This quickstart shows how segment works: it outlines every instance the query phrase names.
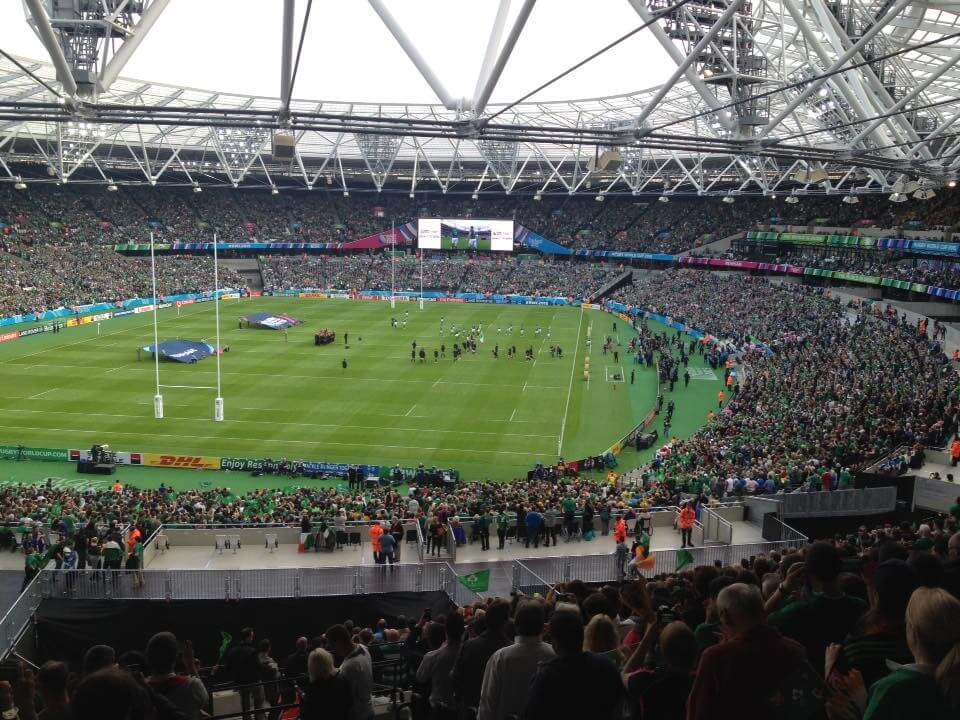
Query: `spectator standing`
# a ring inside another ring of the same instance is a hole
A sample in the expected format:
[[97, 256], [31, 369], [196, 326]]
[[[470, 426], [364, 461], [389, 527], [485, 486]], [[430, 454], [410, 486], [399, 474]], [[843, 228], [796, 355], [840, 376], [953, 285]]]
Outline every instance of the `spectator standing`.
[[350, 633], [344, 625], [335, 625], [327, 630], [326, 635], [329, 648], [341, 660], [339, 671], [350, 691], [352, 701], [348, 720], [370, 720], [374, 714], [372, 703], [373, 671], [370, 655], [362, 645], [355, 645], [352, 641]]
[[[715, 718], [735, 718], [739, 720], [767, 720], [777, 717], [776, 708], [784, 697], [791, 699], [791, 708], [800, 711], [800, 702], [806, 707], [816, 704], [822, 715], [823, 699], [807, 689], [814, 672], [807, 662], [804, 647], [795, 641], [782, 637], [779, 632], [765, 623], [762, 597], [757, 587], [736, 582], [720, 591], [717, 600], [717, 609], [727, 640], [708, 648], [702, 653], [687, 707], [687, 720], [711, 720]], [[763, 681], [744, 685], [741, 673], [745, 667], [764, 668]], [[790, 717], [808, 717], [802, 712]]]
[[514, 643], [493, 653], [484, 669], [477, 720], [504, 720], [509, 716], [518, 716], [525, 706], [531, 682], [540, 664], [556, 657], [554, 649], [542, 640], [544, 629], [544, 610], [540, 601], [525, 600], [518, 606], [515, 616], [516, 639]]
[[[229, 651], [226, 657], [226, 667], [228, 675], [233, 682], [239, 685], [238, 691], [240, 695], [244, 720], [250, 720], [251, 716], [258, 720], [265, 720], [263, 688], [260, 684], [260, 674], [257, 656], [258, 652], [254, 644], [255, 635], [252, 628], [245, 628], [241, 631], [240, 642]], [[255, 713], [250, 713], [252, 707]]]
[[286, 658], [283, 667], [283, 674], [286, 681], [282, 688], [284, 704], [294, 701], [295, 696], [294, 689], [296, 681], [308, 674], [308, 641], [306, 637], [299, 637], [295, 644], [295, 651]]
[[426, 653], [416, 673], [417, 683], [430, 683], [431, 689], [429, 699], [430, 709], [430, 720], [456, 720], [457, 716], [452, 672], [460, 651], [465, 627], [463, 616], [455, 610], [447, 615], [445, 629], [447, 638], [437, 647], [443, 628], [434, 623], [428, 626], [427, 636], [432, 649]]
[[907, 641], [914, 659], [914, 663], [902, 666], [872, 686], [863, 720], [891, 720], [909, 717], [932, 718], [957, 717], [960, 713], [960, 601], [942, 589], [921, 587], [914, 592], [907, 607]]
[[464, 643], [453, 667], [452, 678], [457, 706], [462, 714], [469, 708], [475, 708], [479, 706], [485, 669], [490, 658], [494, 653], [510, 644], [510, 640], [506, 634], [506, 626], [509, 619], [510, 607], [505, 600], [497, 600], [489, 605], [484, 616], [486, 628], [480, 635]]
[[627, 694], [634, 718], [645, 720], [684, 720], [686, 713], [686, 703], [692, 687], [697, 655], [696, 641], [688, 626], [683, 621], [675, 621], [665, 626], [659, 633], [659, 644], [663, 665], [652, 669], [640, 669], [625, 675]]
[[263, 638], [258, 644], [258, 653], [257, 658], [260, 679], [263, 684], [265, 699], [271, 704], [271, 709], [268, 715], [268, 720], [275, 720], [279, 717], [280, 711], [274, 708], [278, 703], [280, 691], [279, 682], [281, 675], [279, 667], [276, 661], [271, 655], [271, 644], [269, 639]]
[[37, 676], [37, 690], [43, 704], [43, 709], [37, 716], [39, 720], [74, 720], [67, 689], [69, 670], [66, 664], [58, 661], [49, 661], [39, 668]]
[[329, 652], [318, 647], [309, 654], [307, 664], [309, 683], [303, 686], [303, 698], [300, 709], [300, 720], [327, 720], [327, 718], [343, 718], [350, 717], [353, 700], [350, 689], [334, 665], [334, 658]]
[[856, 631], [840, 645], [830, 645], [827, 652], [827, 665], [836, 667], [842, 673], [852, 670], [858, 670], [863, 678], [864, 686], [868, 689], [877, 681], [889, 674], [888, 660], [900, 664], [907, 664], [913, 660], [907, 643], [905, 621], [907, 605], [913, 592], [919, 585], [919, 579], [916, 572], [902, 560], [891, 559], [879, 564], [870, 581], [871, 608], [862, 618]]
[[[826, 542], [817, 542], [810, 546], [804, 562], [794, 564], [777, 590], [766, 603], [770, 626], [778, 629], [786, 636], [804, 644], [808, 658], [813, 658], [818, 665], [829, 644], [842, 641], [856, 630], [859, 621], [868, 608], [862, 600], [842, 593], [838, 581], [842, 568], [842, 559], [837, 548]], [[806, 592], [784, 606], [785, 600], [799, 591], [805, 580], [807, 585]]]
[[619, 720], [622, 714], [624, 687], [619, 674], [609, 659], [583, 651], [584, 627], [579, 612], [561, 609], [554, 612], [549, 624], [550, 637], [557, 657], [543, 664], [534, 678], [522, 716], [523, 720], [555, 720], [559, 718], [589, 718], [599, 720]]
[[380, 551], [380, 564], [388, 563], [392, 566], [396, 561], [396, 556], [398, 545], [394, 536], [390, 533], [382, 533], [379, 539]]
[[[146, 657], [149, 674], [146, 678], [147, 685], [157, 693], [165, 697], [191, 720], [199, 720], [207, 709], [209, 699], [207, 691], [202, 681], [194, 675], [183, 675], [175, 673], [175, 667], [179, 652], [177, 637], [171, 632], [160, 632], [151, 637], [146, 647]], [[184, 662], [191, 673], [194, 669], [192, 649], [184, 651]]]

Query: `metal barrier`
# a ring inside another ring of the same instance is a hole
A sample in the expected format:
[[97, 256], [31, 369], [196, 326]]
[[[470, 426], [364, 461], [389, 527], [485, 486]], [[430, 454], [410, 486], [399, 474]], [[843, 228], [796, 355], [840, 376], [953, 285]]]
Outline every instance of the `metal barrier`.
[[806, 543], [809, 538], [784, 522], [774, 514], [766, 514], [763, 519], [762, 533], [765, 540], [770, 541], [782, 541], [796, 543]]
[[512, 591], [528, 595], [532, 595], [538, 593], [542, 596], [546, 596], [553, 586], [542, 578], [535, 572], [529, 568], [525, 561], [514, 561], [512, 564]]
[[772, 513], [780, 513], [780, 504], [779, 500], [784, 496], [778, 495], [774, 497], [768, 496], [750, 496], [744, 497], [742, 501], [744, 506], [744, 520], [762, 525], [764, 515]]
[[[514, 590], [528, 594], [535, 591], [543, 594], [558, 583], [579, 580], [593, 584], [621, 582], [624, 578], [613, 554], [560, 558], [531, 558], [513, 562]], [[728, 545], [715, 545], [689, 548], [685, 550], [694, 558], [692, 564], [679, 565], [685, 558], [677, 548], [651, 551], [655, 562], [653, 569], [642, 570], [642, 574], [648, 577], [674, 573], [678, 571], [704, 565], [734, 566], [759, 555], [767, 555], [773, 552], [782, 552], [799, 547], [807, 542], [805, 538], [795, 540]]]
[[27, 585], [0, 621], [0, 645], [3, 649], [0, 655], [0, 660], [6, 660], [10, 652], [14, 650], [22, 635], [30, 623], [42, 599], [41, 586], [39, 581], [42, 571]]
[[446, 543], [446, 549], [451, 563], [455, 563], [457, 555], [457, 543], [453, 528], [451, 524], [447, 521], [446, 526], [446, 533], [445, 537]]
[[158, 570], [154, 571], [112, 570], [44, 570], [38, 576], [38, 594], [42, 597], [62, 597], [83, 599], [232, 600], [255, 598], [282, 598], [408, 591], [415, 592], [448, 590], [448, 579], [441, 573], [446, 564], [398, 564], [348, 567], [285, 568], [237, 570]]
[[781, 505], [781, 517], [819, 517], [880, 514], [895, 511], [897, 498], [897, 488], [892, 486], [847, 490], [793, 493], [776, 497]]
[[473, 604], [483, 599], [478, 594], [469, 589], [459, 581], [459, 576], [450, 564], [445, 563], [441, 564], [435, 564], [424, 566], [439, 569], [441, 576], [441, 583], [445, 592], [457, 606], [462, 607]]
[[703, 506], [701, 516], [701, 523], [703, 527], [703, 534], [704, 542], [708, 542], [719, 543], [728, 545], [732, 543], [733, 537], [733, 525], [708, 507]]

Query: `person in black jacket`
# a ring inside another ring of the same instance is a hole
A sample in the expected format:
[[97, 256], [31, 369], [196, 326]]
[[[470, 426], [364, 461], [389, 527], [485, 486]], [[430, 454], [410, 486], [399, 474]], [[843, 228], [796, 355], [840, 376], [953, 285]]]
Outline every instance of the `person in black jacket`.
[[302, 685], [303, 698], [300, 709], [300, 720], [326, 720], [330, 718], [348, 718], [353, 700], [350, 688], [334, 667], [334, 657], [326, 650], [318, 648], [310, 653], [308, 660], [309, 683]]
[[619, 672], [609, 659], [593, 653], [583, 651], [584, 626], [580, 613], [572, 610], [557, 610], [549, 622], [549, 632], [556, 658], [541, 665], [533, 681], [526, 707], [522, 716], [523, 720], [555, 720], [559, 718], [593, 718], [597, 720], [613, 720], [622, 716], [624, 688]]
[[286, 681], [283, 685], [283, 703], [293, 702], [295, 682], [307, 675], [309, 653], [308, 648], [308, 641], [306, 637], [301, 637], [296, 640], [295, 652], [287, 657], [283, 666], [283, 675]]
[[510, 604], [503, 600], [497, 600], [488, 607], [485, 614], [486, 630], [476, 637], [463, 644], [453, 669], [452, 676], [456, 701], [463, 717], [469, 707], [475, 709], [479, 706], [482, 683], [487, 662], [496, 651], [511, 644], [511, 640], [507, 636], [505, 631], [510, 612]]
[[264, 695], [262, 686], [258, 684], [260, 680], [260, 674], [257, 648], [254, 642], [255, 636], [252, 628], [244, 628], [241, 632], [239, 644], [235, 646], [227, 653], [225, 665], [231, 681], [241, 686], [237, 689], [240, 695], [243, 715], [244, 720], [250, 720], [254, 714], [250, 712], [252, 704], [255, 711], [255, 720], [265, 720], [264, 705]]

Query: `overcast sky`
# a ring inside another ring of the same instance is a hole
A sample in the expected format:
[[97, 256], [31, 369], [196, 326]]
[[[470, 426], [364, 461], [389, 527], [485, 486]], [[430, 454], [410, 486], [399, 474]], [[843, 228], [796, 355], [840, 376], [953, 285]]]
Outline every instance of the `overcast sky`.
[[[271, 96], [278, 95], [282, 0], [173, 0], [124, 70], [123, 76], [197, 88]], [[436, 102], [435, 96], [365, 0], [314, 1], [294, 95], [303, 99], [399, 102]], [[538, 0], [490, 102], [507, 102], [515, 99], [642, 22], [626, 0]], [[387, 0], [386, 5], [420, 50], [453, 97], [472, 97], [499, 0]], [[676, 68], [650, 33], [645, 30], [533, 98], [540, 100], [571, 99], [619, 94], [661, 84]], [[46, 52], [24, 19], [22, 4], [13, 0], [0, 1], [0, 48], [20, 56], [46, 59]], [[307, 1], [298, 0], [297, 39]], [[523, 0], [512, 0], [510, 20], [517, 15]]]

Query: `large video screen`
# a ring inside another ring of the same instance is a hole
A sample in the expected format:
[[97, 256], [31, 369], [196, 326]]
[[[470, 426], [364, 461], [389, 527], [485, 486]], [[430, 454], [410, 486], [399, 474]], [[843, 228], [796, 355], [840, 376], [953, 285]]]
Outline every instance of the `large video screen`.
[[490, 251], [512, 251], [514, 244], [514, 224], [512, 220], [456, 219], [420, 218], [418, 222], [418, 243], [421, 249]]

